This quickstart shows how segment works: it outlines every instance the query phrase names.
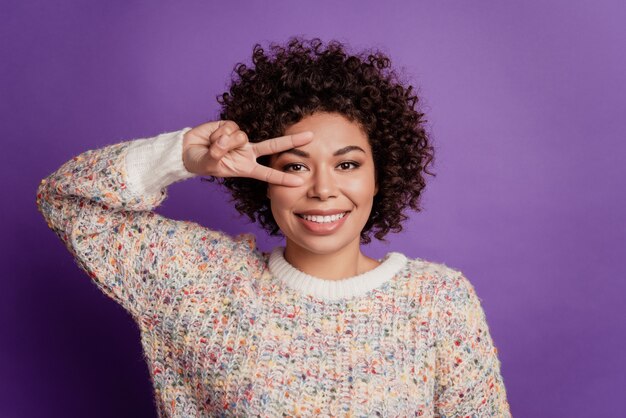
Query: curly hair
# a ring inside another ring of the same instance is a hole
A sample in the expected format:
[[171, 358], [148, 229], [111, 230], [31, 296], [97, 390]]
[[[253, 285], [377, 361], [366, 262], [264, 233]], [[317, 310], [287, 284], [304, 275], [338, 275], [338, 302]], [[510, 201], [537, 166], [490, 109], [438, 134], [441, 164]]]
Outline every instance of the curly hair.
[[[248, 136], [251, 142], [258, 142], [282, 135], [287, 128], [315, 112], [337, 113], [358, 124], [367, 134], [372, 150], [379, 191], [374, 197], [372, 210], [360, 237], [362, 243], [369, 243], [371, 233], [381, 241], [388, 232], [402, 231], [402, 222], [408, 218], [404, 212], [407, 207], [420, 212], [420, 197], [425, 185], [425, 174], [434, 175], [429, 169], [434, 157], [432, 143], [426, 132], [424, 116], [416, 107], [418, 99], [411, 85], [404, 86], [391, 68], [391, 60], [379, 51], [349, 54], [343, 44], [333, 39], [325, 45], [319, 38], [308, 40], [292, 36], [285, 45], [271, 44], [266, 52], [259, 43], [253, 47], [252, 68], [243, 63], [236, 64], [229, 90], [216, 98], [222, 107], [220, 114], [221, 119], [234, 121]], [[212, 178], [208, 181], [217, 181], [229, 189], [236, 209], [261, 225], [271, 235], [280, 235], [280, 230], [272, 214], [265, 183], [251, 178]], [[258, 159], [259, 164], [269, 165], [269, 156]]]

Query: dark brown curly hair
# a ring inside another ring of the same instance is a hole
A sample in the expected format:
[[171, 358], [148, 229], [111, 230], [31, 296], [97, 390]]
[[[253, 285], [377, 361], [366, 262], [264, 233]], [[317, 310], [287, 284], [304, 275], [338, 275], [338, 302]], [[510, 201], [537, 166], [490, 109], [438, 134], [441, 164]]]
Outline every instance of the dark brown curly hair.
[[[370, 232], [381, 241], [389, 231], [398, 232], [402, 230], [402, 223], [407, 217], [404, 212], [407, 207], [419, 212], [420, 195], [425, 186], [425, 174], [435, 175], [428, 170], [433, 161], [433, 147], [425, 129], [424, 114], [416, 109], [418, 98], [411, 85], [404, 86], [391, 68], [390, 58], [378, 51], [349, 54], [343, 44], [337, 41], [330, 41], [326, 45], [318, 38], [307, 40], [294, 36], [285, 45], [271, 44], [266, 52], [258, 43], [253, 47], [252, 68], [243, 63], [236, 64], [229, 90], [216, 98], [222, 107], [220, 114], [221, 119], [235, 121], [253, 143], [282, 135], [287, 127], [318, 111], [341, 114], [349, 120], [360, 125], [367, 134], [372, 149], [379, 191], [374, 197], [371, 214], [361, 234], [361, 243], [370, 243]], [[267, 185], [259, 180], [239, 177], [235, 178], [207, 179], [212, 182], [216, 180], [230, 190], [236, 209], [253, 221], [257, 221], [272, 235], [280, 235], [280, 230], [273, 217], [269, 200], [266, 195]], [[269, 156], [259, 158], [259, 163], [269, 166]]]

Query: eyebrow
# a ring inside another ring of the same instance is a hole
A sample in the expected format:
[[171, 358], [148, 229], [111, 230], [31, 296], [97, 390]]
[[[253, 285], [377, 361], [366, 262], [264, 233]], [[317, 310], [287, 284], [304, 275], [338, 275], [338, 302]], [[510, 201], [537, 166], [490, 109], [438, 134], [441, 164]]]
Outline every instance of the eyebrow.
[[[333, 156], [343, 155], [352, 151], [360, 151], [366, 153], [361, 147], [355, 145], [351, 145], [340, 149], [334, 152]], [[293, 148], [288, 150], [278, 153], [276, 157], [277, 158], [286, 153], [293, 154], [305, 158], [309, 158], [310, 154], [297, 148]]]

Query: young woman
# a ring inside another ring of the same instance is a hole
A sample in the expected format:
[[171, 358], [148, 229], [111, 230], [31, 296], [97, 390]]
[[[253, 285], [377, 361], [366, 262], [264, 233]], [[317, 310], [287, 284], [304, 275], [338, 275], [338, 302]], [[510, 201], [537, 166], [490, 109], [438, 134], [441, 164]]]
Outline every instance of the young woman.
[[[361, 244], [401, 229], [405, 209], [419, 210], [419, 200], [434, 153], [411, 87], [402, 86], [383, 53], [348, 54], [341, 43], [293, 38], [285, 45], [271, 45], [268, 52], [255, 45], [252, 68], [239, 63], [229, 91], [220, 97], [221, 120], [151, 138], [116, 144], [76, 156], [40, 184], [37, 204], [47, 221], [99, 287], [127, 309], [139, 325], [160, 416], [342, 416], [505, 417], [510, 415], [497, 355], [480, 302], [471, 283], [458, 271], [438, 264], [392, 252], [379, 261], [363, 254]], [[207, 176], [224, 184], [232, 192], [238, 211], [259, 222], [271, 234], [284, 234], [286, 243], [267, 254], [256, 249], [252, 235], [232, 237], [191, 222], [169, 220], [151, 211], [165, 199], [168, 184], [195, 176]]]

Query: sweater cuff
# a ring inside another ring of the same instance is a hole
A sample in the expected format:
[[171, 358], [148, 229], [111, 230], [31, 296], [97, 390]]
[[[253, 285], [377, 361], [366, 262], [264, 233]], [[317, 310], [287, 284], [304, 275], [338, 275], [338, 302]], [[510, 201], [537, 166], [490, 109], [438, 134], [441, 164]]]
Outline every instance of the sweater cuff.
[[179, 131], [162, 134], [152, 138], [134, 140], [129, 148], [125, 159], [128, 191], [135, 196], [148, 196], [160, 193], [162, 189], [175, 182], [194, 177], [195, 174], [188, 172], [183, 164], [182, 151], [183, 135], [192, 128], [185, 128]]

